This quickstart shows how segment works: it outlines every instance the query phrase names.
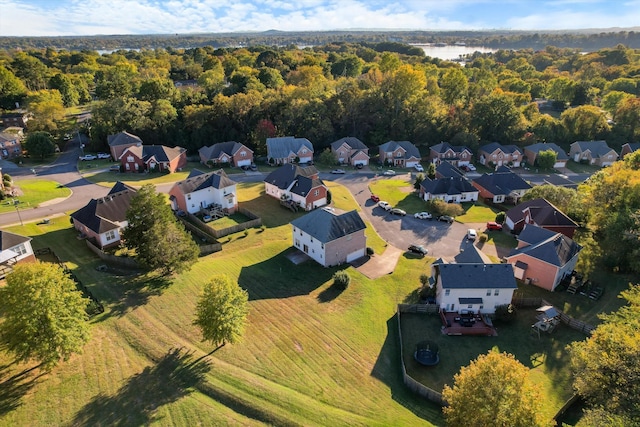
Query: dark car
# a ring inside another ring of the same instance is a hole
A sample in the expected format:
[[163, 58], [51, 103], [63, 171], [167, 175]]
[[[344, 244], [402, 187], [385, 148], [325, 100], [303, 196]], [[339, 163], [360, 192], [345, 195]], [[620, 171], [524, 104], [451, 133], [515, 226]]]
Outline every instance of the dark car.
[[408, 249], [410, 252], [418, 254], [423, 255], [423, 256], [428, 254], [428, 250], [422, 246], [420, 245], [410, 245]]
[[404, 216], [406, 215], [406, 211], [403, 210], [398, 208], [394, 208], [390, 210], [391, 214], [397, 215]]
[[441, 221], [446, 222], [450, 224], [454, 221], [454, 218], [450, 216], [446, 215], [442, 215], [438, 217], [438, 220]]

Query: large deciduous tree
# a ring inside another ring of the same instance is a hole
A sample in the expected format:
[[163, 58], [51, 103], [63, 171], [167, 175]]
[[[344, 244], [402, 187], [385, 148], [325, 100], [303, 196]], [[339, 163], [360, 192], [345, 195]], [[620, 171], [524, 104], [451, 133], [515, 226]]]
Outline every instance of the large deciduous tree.
[[556, 162], [557, 158], [557, 154], [554, 150], [548, 149], [550, 150], [543, 150], [538, 153], [536, 160], [537, 164], [541, 169], [546, 170], [552, 169]]
[[0, 324], [0, 337], [9, 351], [14, 353], [20, 361], [37, 360], [47, 369], [56, 365], [61, 359], [66, 360], [74, 353], [79, 352], [89, 337], [86, 308], [89, 302], [77, 288], [75, 283], [59, 265], [51, 263], [34, 262], [16, 266], [6, 279], [7, 286], [0, 289], [0, 305], [5, 319]]
[[33, 132], [28, 135], [24, 143], [24, 147], [30, 155], [43, 159], [51, 155], [55, 152], [55, 143], [51, 135], [47, 132], [41, 131]]
[[238, 341], [243, 332], [248, 312], [248, 293], [225, 275], [213, 276], [205, 286], [197, 306], [194, 324], [201, 329], [204, 341], [209, 341], [215, 345], [223, 345], [227, 342], [234, 343]]
[[494, 141], [506, 143], [507, 142], [517, 140], [523, 132], [523, 116], [515, 106], [511, 98], [503, 93], [497, 91], [492, 94], [476, 101], [472, 108], [471, 120], [471, 126], [475, 128], [480, 139], [484, 141]]
[[481, 355], [467, 367], [462, 367], [459, 373], [454, 376], [454, 386], [444, 386], [443, 397], [448, 404], [443, 410], [447, 424], [453, 426], [490, 426], [529, 427], [542, 425], [539, 415], [541, 404], [540, 394], [529, 378], [529, 370], [515, 359], [513, 355], [492, 351], [485, 355]]
[[27, 89], [23, 82], [14, 74], [8, 69], [3, 66], [0, 66], [0, 107], [8, 109], [12, 109], [16, 107], [15, 103], [20, 103], [27, 93]]

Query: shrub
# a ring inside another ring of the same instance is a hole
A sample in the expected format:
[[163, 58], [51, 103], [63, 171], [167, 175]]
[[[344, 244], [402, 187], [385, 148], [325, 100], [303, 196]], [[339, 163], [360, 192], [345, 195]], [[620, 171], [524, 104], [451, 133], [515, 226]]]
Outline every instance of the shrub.
[[369, 247], [366, 248], [366, 253], [369, 257], [370, 256], [374, 255], [374, 251], [373, 248]]
[[496, 307], [495, 314], [494, 313], [495, 320], [500, 321], [504, 323], [509, 323], [515, 320], [516, 314], [516, 309], [514, 305], [510, 304], [504, 304]]
[[422, 285], [425, 286], [429, 283], [429, 275], [425, 274], [421, 274], [419, 279]]
[[337, 271], [333, 276], [333, 285], [334, 285], [340, 289], [344, 290], [349, 286], [350, 282], [350, 277], [346, 271]]
[[478, 238], [480, 243], [485, 243], [488, 239], [488, 235], [485, 233], [481, 233]]
[[506, 216], [506, 212], [502, 211], [496, 214], [495, 222], [499, 224], [503, 224], [505, 220]]

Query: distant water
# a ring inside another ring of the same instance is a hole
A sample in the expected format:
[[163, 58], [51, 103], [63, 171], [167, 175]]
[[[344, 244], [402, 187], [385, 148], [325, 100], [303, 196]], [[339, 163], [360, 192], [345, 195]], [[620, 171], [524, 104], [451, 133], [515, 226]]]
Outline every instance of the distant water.
[[427, 56], [444, 60], [459, 60], [462, 55], [473, 54], [474, 52], [489, 53], [496, 52], [496, 49], [492, 49], [483, 47], [479, 47], [455, 45], [437, 46], [434, 45], [414, 44], [414, 46], [422, 48]]

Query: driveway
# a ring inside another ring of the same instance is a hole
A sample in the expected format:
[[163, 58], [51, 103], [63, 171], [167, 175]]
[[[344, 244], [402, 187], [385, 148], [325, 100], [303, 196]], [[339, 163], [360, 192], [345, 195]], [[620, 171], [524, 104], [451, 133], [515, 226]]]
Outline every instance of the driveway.
[[351, 264], [358, 270], [358, 271], [370, 279], [376, 279], [385, 275], [391, 274], [394, 270], [399, 258], [404, 251], [389, 244], [381, 255], [375, 255], [371, 257], [364, 257]]

